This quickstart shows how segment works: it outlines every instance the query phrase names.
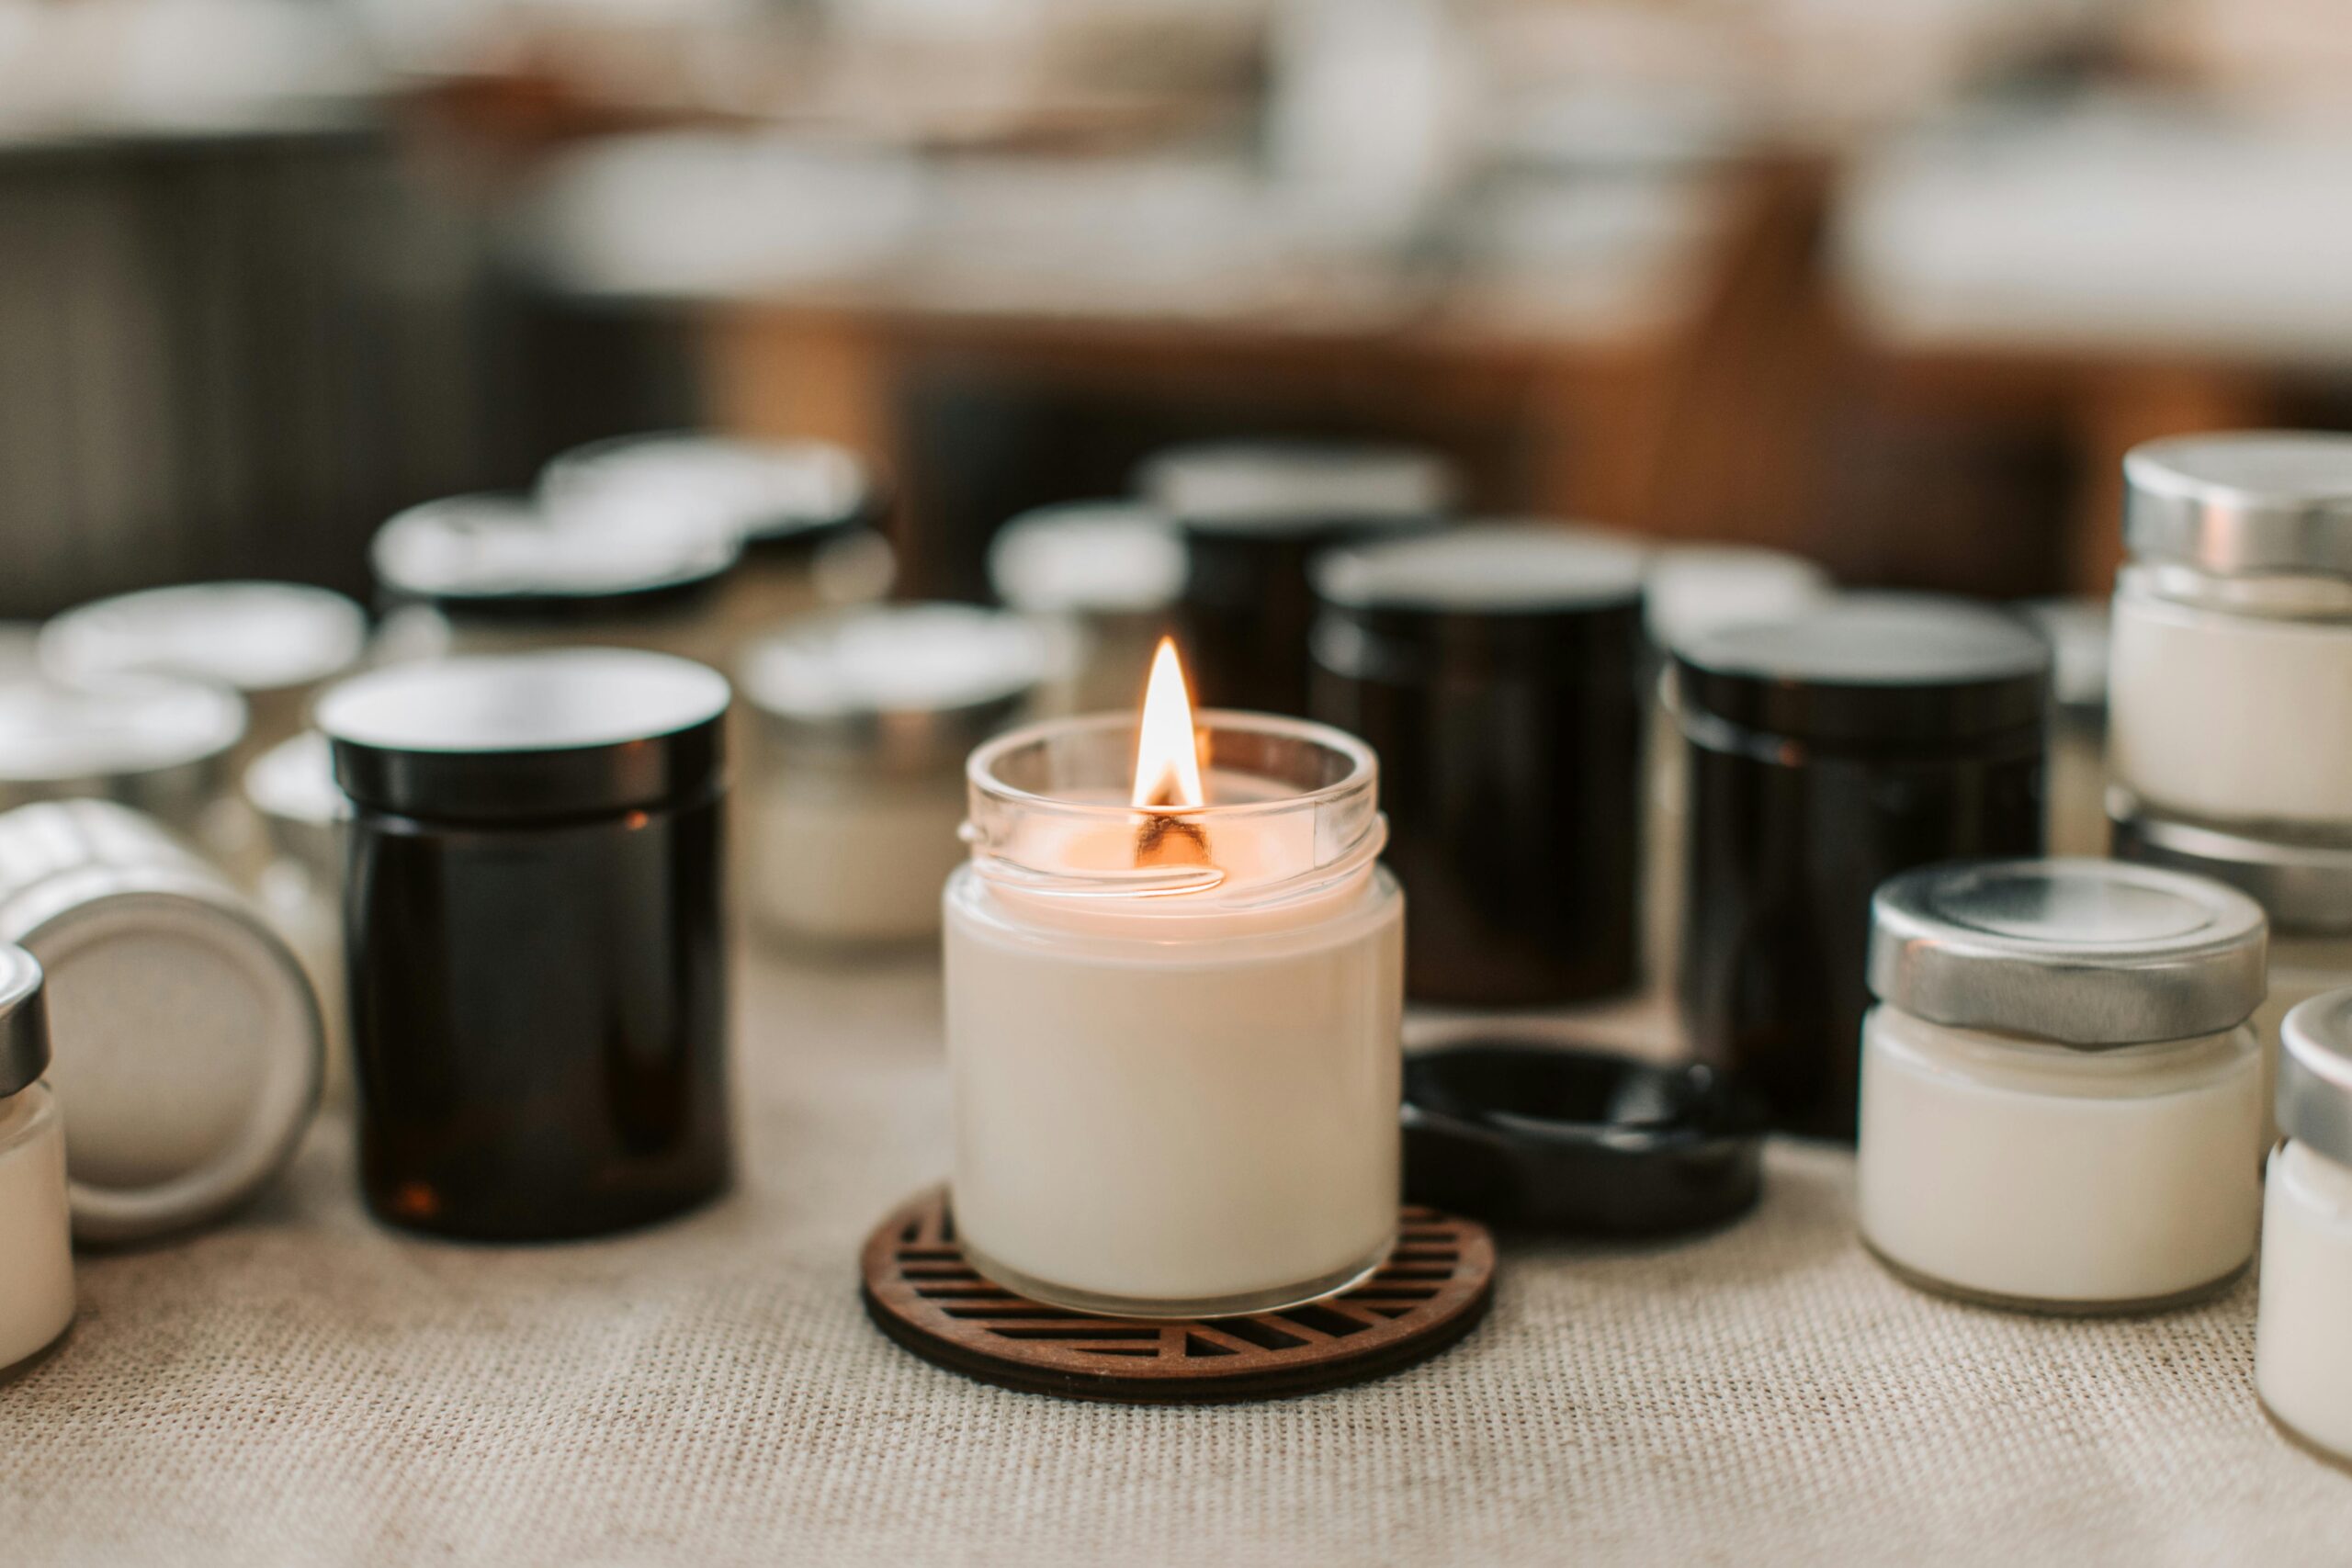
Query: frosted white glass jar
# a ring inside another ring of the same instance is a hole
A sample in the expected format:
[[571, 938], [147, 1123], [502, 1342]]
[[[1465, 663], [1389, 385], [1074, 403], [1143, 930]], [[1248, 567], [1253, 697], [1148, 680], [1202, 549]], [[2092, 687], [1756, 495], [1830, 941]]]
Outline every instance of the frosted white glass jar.
[[2117, 779], [2156, 812], [2281, 834], [2352, 834], [2352, 727], [2326, 718], [2352, 709], [2352, 435], [2258, 432], [2177, 437], [2138, 446], [2126, 457], [2125, 542], [2131, 557], [2115, 593], [2110, 676], [2110, 760]]
[[958, 832], [965, 814], [964, 761], [973, 746], [1030, 715], [1052, 667], [1048, 640], [1035, 625], [1008, 612], [943, 604], [881, 606], [801, 618], [751, 647], [740, 669], [739, 684], [754, 720], [745, 821], [751, 849], [746, 893], [753, 917], [769, 933], [823, 943], [878, 944], [925, 938], [938, 930], [941, 887], [966, 855]]
[[2289, 1432], [2339, 1460], [2352, 1461], [2352, 989], [2338, 989], [2307, 1000], [2291, 1010], [2282, 1025], [2283, 1051], [2277, 1109], [2285, 1141], [2271, 1156], [2263, 1227], [2255, 1378], [2261, 1403]]
[[57, 1343], [72, 1324], [75, 1309], [64, 1142], [62, 1119], [53, 1093], [41, 1078], [51, 1061], [41, 968], [26, 950], [0, 942], [0, 1380]]
[[[1139, 813], [1126, 805], [1137, 727], [1119, 715], [1066, 720], [1007, 735], [970, 761], [972, 856], [946, 889], [945, 989], [956, 1142], [953, 1195], [959, 1236], [982, 1273], [1027, 1295], [1080, 1310], [1162, 1317], [1270, 1310], [1340, 1290], [1378, 1265], [1393, 1242], [1399, 1198], [1403, 897], [1376, 860], [1383, 840], [1371, 750], [1338, 730], [1265, 716], [1210, 712], [1198, 716], [1210, 760], [1204, 808]], [[1143, 846], [1181, 841], [1195, 852], [1156, 863]]]
[[2264, 915], [2251, 898], [2213, 882], [2152, 867], [2064, 859], [1952, 863], [1903, 874], [1883, 885], [1873, 902], [1870, 979], [1880, 1003], [1864, 1020], [1858, 1175], [1861, 1232], [1868, 1247], [1906, 1280], [1981, 1303], [2052, 1312], [2143, 1311], [2197, 1298], [2230, 1281], [2253, 1255], [2259, 1214], [2260, 1051], [2245, 1021], [2263, 991]]

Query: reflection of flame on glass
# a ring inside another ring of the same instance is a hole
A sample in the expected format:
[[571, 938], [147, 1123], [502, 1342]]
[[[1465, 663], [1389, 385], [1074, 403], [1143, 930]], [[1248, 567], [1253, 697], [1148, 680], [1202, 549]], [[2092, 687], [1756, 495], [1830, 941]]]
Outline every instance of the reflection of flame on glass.
[[1172, 809], [1202, 807], [1204, 800], [1196, 734], [1182, 668], [1172, 639], [1162, 638], [1156, 652], [1140, 721], [1131, 805], [1150, 814], [1137, 825], [1136, 864], [1206, 864], [1206, 839], [1198, 824], [1170, 814]]

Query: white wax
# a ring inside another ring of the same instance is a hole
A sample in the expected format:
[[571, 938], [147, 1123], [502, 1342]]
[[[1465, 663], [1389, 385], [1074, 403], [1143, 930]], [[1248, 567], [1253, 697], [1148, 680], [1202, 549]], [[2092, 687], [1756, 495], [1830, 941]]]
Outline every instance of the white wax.
[[1938, 1026], [1883, 1004], [1864, 1021], [1858, 1177], [1862, 1235], [1894, 1264], [1967, 1293], [2064, 1307], [2132, 1303], [2178, 1295], [2228, 1277], [2252, 1256], [2259, 1210], [2259, 1053], [2251, 1031], [2094, 1053]]
[[958, 1234], [985, 1258], [1069, 1294], [1166, 1304], [1276, 1295], [1312, 1281], [1329, 1289], [1378, 1260], [1392, 1237], [1400, 1193], [1397, 1111], [1401, 1066], [1402, 898], [1385, 872], [1373, 872], [1344, 897], [1317, 901], [1292, 923], [1185, 938], [1180, 919], [1148, 922], [1147, 935], [1111, 938], [1030, 923], [967, 866], [950, 881], [946, 901], [946, 1000], [956, 1121], [954, 1196]]
[[750, 898], [754, 916], [778, 931], [825, 941], [882, 942], [924, 937], [939, 930], [942, 886], [967, 853], [957, 833], [967, 804], [963, 780], [958, 774], [899, 779], [850, 776], [777, 765], [752, 794]]
[[2231, 822], [2274, 822], [2316, 827], [2352, 825], [2352, 726], [2337, 721], [2352, 705], [2352, 624], [2234, 615], [2165, 601], [2129, 584], [2116, 595], [2110, 671], [2110, 759], [2116, 776], [2154, 809]]
[[51, 1090], [41, 1083], [0, 1102], [0, 1371], [16, 1365], [48, 1347], [70, 1325], [74, 1311], [68, 1198], [62, 1123]]
[[2272, 1414], [2300, 1436], [2334, 1453], [2352, 1460], [2352, 1170], [2292, 1140], [2272, 1155], [2263, 1226], [2255, 1374], [2256, 1392]]

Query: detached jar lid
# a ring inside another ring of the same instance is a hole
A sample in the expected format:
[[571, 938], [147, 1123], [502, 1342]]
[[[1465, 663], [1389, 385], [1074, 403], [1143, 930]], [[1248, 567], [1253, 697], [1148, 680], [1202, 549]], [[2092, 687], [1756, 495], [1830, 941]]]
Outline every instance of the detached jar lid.
[[151, 819], [110, 802], [38, 803], [0, 816], [0, 942], [17, 942], [40, 958], [55, 1055], [49, 1075], [65, 1109], [68, 1172], [75, 1235], [84, 1241], [119, 1244], [200, 1225], [239, 1205], [284, 1167], [315, 1108], [321, 1088], [323, 1031], [315, 996], [297, 957], [249, 901]]
[[2126, 454], [2124, 533], [2127, 549], [2138, 560], [2188, 564], [2216, 575], [2318, 573], [2352, 576], [2352, 434], [2312, 432], [2255, 431], [2175, 436], [2143, 444]]
[[370, 558], [376, 579], [389, 600], [431, 604], [452, 615], [525, 620], [589, 619], [660, 609], [716, 584], [736, 563], [741, 548], [739, 536], [716, 526], [657, 529], [567, 525], [520, 497], [484, 494], [454, 497], [411, 508], [385, 523], [372, 540]]
[[83, 682], [27, 674], [0, 681], [0, 803], [13, 795], [107, 795], [120, 793], [133, 780], [216, 765], [243, 739], [246, 727], [246, 705], [233, 691], [200, 682], [162, 675], [125, 675]]
[[331, 744], [336, 783], [356, 804], [398, 815], [448, 821], [527, 821], [657, 808], [697, 797], [713, 786], [722, 761], [722, 722], [731, 701], [727, 679], [700, 663], [662, 654], [612, 649], [580, 649], [455, 659], [383, 669], [345, 682], [325, 694], [317, 706], [317, 725]]
[[1951, 1027], [2005, 1032], [2076, 1047], [2096, 1048], [2196, 1037], [2231, 1030], [2249, 1017], [2266, 995], [2266, 919], [2260, 907], [2244, 894], [2211, 880], [2154, 867], [2090, 858], [1957, 862], [1906, 872], [1881, 885], [1872, 900], [1867, 979], [1876, 998], [1908, 1013]]
[[2265, 908], [2276, 931], [2282, 935], [2352, 934], [2352, 848], [2250, 837], [2206, 825], [2171, 820], [2150, 813], [2132, 793], [2115, 785], [2108, 790], [2108, 809], [2112, 828], [2112, 852], [2120, 859], [2162, 866], [2222, 881], [2250, 896]]
[[45, 977], [37, 958], [21, 947], [0, 942], [0, 1100], [13, 1097], [36, 1084], [49, 1069], [51, 1051], [43, 987]]
[[1330, 527], [1363, 528], [1430, 524], [1452, 508], [1459, 490], [1451, 466], [1434, 453], [1408, 447], [1270, 442], [1217, 444], [1173, 448], [1148, 461], [1137, 477], [1141, 494], [1189, 529], [1208, 533], [1288, 535], [1316, 533]]
[[821, 540], [870, 522], [877, 509], [876, 486], [865, 465], [848, 449], [819, 440], [762, 441], [685, 431], [618, 437], [577, 448], [553, 458], [541, 476], [538, 495], [550, 511], [569, 522], [636, 530], [715, 529], [740, 538], [747, 550], [763, 555], [811, 549]]
[[2046, 643], [2021, 621], [1993, 608], [1961, 599], [1924, 594], [1862, 592], [1838, 595], [1797, 615], [1713, 632], [1673, 650], [1679, 699], [1685, 709], [1765, 734], [1835, 744], [1938, 746], [1972, 741], [2038, 728], [2044, 720], [2051, 658]]
[[2280, 1027], [2281, 1050], [2276, 1089], [2276, 1116], [2281, 1134], [2337, 1162], [2352, 1164], [2352, 987], [2322, 993], [2294, 1007], [2285, 1015]]
[[75, 681], [130, 672], [160, 673], [198, 678], [248, 694], [277, 692], [312, 684], [353, 668], [365, 652], [368, 620], [359, 605], [338, 592], [300, 584], [271, 581], [229, 581], [162, 588], [95, 602], [55, 617], [41, 633], [40, 657], [47, 670]]
[[1013, 517], [1000, 530], [989, 547], [988, 562], [991, 587], [1003, 604], [1025, 613], [1046, 615], [1144, 615], [1168, 608], [1181, 597], [1187, 566], [1181, 538], [1169, 516], [1147, 503], [1125, 501], [1095, 501], [1038, 508]]
[[776, 739], [804, 754], [887, 768], [960, 768], [969, 750], [1019, 716], [1057, 670], [1054, 642], [1038, 625], [1017, 614], [952, 604], [884, 605], [801, 618], [750, 649], [741, 666], [745, 695]]

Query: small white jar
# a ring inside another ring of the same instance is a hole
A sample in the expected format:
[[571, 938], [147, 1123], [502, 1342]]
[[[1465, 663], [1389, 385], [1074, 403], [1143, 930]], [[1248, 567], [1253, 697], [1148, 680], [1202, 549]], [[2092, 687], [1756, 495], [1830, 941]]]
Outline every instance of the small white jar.
[[2263, 1228], [2255, 1377], [2257, 1394], [2271, 1416], [2296, 1437], [2341, 1460], [2352, 1461], [2352, 987], [2307, 999], [2290, 1012], [2282, 1027], [2283, 1051], [2276, 1111], [2286, 1140], [2271, 1156]]
[[0, 943], [0, 1380], [54, 1345], [71, 1325], [75, 1309], [63, 1128], [55, 1098], [43, 1078], [51, 1060], [41, 968], [23, 948]]
[[2276, 834], [2352, 833], [2352, 727], [2324, 721], [2352, 704], [2352, 435], [2252, 431], [2169, 438], [2138, 446], [2127, 457], [2124, 534], [2132, 562], [2118, 578], [2110, 673], [2110, 760], [2117, 779], [2157, 812]]
[[802, 618], [751, 648], [737, 682], [753, 718], [750, 786], [744, 793], [750, 849], [749, 908], [769, 933], [826, 945], [875, 945], [913, 941], [939, 931], [941, 889], [967, 854], [959, 833], [965, 814], [964, 760], [975, 745], [1031, 715], [1053, 667], [1049, 641], [1038, 626], [1016, 615], [956, 604], [888, 605]]
[[1157, 642], [1170, 628], [1186, 578], [1185, 549], [1172, 519], [1146, 502], [1094, 500], [1038, 508], [1008, 520], [990, 544], [988, 564], [991, 588], [1001, 604], [1046, 623], [1066, 644], [1046, 706], [1056, 713], [1131, 708], [1138, 700]]
[[1985, 1304], [2077, 1313], [2147, 1310], [2193, 1299], [2226, 1284], [2253, 1255], [2259, 1213], [2260, 1051], [2245, 1021], [2263, 995], [2265, 917], [2250, 897], [2207, 879], [2119, 862], [2064, 860], [1947, 863], [1890, 879], [1873, 898], [1869, 982], [1879, 1001], [1863, 1023], [1858, 1180], [1863, 1241], [1903, 1279]]

